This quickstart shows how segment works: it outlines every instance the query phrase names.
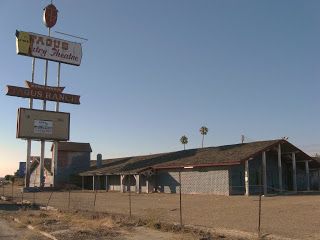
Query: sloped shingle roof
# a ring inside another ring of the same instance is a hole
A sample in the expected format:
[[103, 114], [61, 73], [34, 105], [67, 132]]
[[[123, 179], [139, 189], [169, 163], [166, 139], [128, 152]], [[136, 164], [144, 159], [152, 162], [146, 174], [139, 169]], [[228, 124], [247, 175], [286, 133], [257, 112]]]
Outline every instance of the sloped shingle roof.
[[[240, 164], [240, 162], [248, 159], [260, 153], [277, 145], [281, 142], [285, 142], [287, 145], [295, 147], [287, 141], [280, 139], [276, 140], [260, 141], [248, 143], [229, 145], [196, 149], [185, 150], [181, 151], [148, 155], [103, 160], [100, 168], [93, 166], [87, 171], [79, 174], [83, 176], [129, 173], [137, 173], [149, 168], [155, 169], [168, 168], [179, 168], [189, 166], [212, 166], [235, 165]], [[303, 153], [306, 157], [310, 158], [309, 156]]]
[[[40, 157], [38, 156], [32, 156], [31, 158], [32, 160], [30, 168], [30, 172], [32, 173], [38, 166], [40, 162]], [[48, 172], [52, 173], [51, 171], [52, 159], [50, 158], [45, 158], [44, 161], [44, 167]]]
[[[92, 151], [91, 147], [89, 143], [85, 143], [69, 142], [59, 142], [58, 145], [58, 150], [61, 151], [78, 152], [92, 152]], [[53, 146], [52, 144], [51, 151], [53, 150]]]

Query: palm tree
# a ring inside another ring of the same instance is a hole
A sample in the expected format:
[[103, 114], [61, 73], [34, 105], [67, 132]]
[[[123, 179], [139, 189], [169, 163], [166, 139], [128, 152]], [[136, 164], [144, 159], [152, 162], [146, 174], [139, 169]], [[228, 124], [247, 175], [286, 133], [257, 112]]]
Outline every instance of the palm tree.
[[202, 134], [202, 147], [203, 149], [204, 138], [205, 134], [206, 136], [208, 132], [208, 128], [206, 126], [202, 126], [200, 129], [200, 133]]
[[185, 146], [188, 142], [188, 138], [184, 135], [180, 138], [180, 142], [184, 145], [184, 149], [185, 151]]

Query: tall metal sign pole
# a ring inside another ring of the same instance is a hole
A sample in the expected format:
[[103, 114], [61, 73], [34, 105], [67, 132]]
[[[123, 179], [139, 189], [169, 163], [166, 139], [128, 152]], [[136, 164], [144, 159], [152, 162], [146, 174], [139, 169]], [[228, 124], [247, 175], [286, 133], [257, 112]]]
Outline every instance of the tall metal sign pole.
[[[58, 141], [54, 141], [52, 165], [51, 167], [53, 176], [53, 184], [55, 181], [55, 177], [57, 173], [57, 169], [58, 153]], [[51, 8], [50, 12], [52, 12], [51, 17], [49, 14], [49, 10], [48, 13], [48, 20], [46, 21], [47, 23], [46, 25], [50, 26], [55, 24], [57, 20], [57, 9], [52, 5], [54, 7], [49, 7]], [[57, 82], [57, 86], [59, 89], [60, 85], [60, 74], [61, 64], [59, 61], [58, 65]], [[58, 112], [59, 112], [59, 101], [56, 102], [55, 111]], [[44, 20], [46, 16], [44, 14]]]
[[[28, 139], [27, 142], [27, 152], [26, 165], [25, 182], [25, 187], [28, 188], [29, 188], [30, 184], [30, 173], [31, 155], [31, 139]], [[33, 56], [32, 63], [32, 80], [31, 78], [32, 83], [34, 83], [34, 79], [35, 63], [35, 59]], [[29, 108], [32, 109], [33, 107], [33, 100], [34, 99], [30, 98], [29, 103]]]
[[[44, 9], [43, 15], [43, 19], [44, 23], [48, 29], [48, 35], [50, 38], [51, 32], [51, 28], [56, 24], [57, 18], [57, 12], [58, 12], [55, 6], [51, 3], [46, 7]], [[45, 140], [41, 140], [41, 146], [40, 167], [40, 187], [44, 187], [45, 183], [44, 174], [44, 163], [45, 153], [44, 155], [45, 149]], [[48, 72], [48, 60], [46, 60], [45, 64], [44, 85], [46, 88], [48, 84], [48, 78], [47, 80]], [[46, 110], [46, 101], [44, 98], [43, 103], [43, 110]], [[52, 166], [54, 168], [56, 160], [54, 156]], [[56, 141], [55, 144], [55, 150], [57, 145]], [[56, 172], [53, 172], [53, 179], [54, 177], [54, 173]], [[56, 111], [58, 111], [57, 108]], [[54, 179], [53, 182], [54, 184]]]
[[[53, 159], [52, 168], [53, 178], [53, 182], [54, 184], [56, 173], [57, 175], [57, 170], [58, 152], [58, 141], [56, 141], [54, 142], [53, 153]], [[57, 86], [59, 89], [60, 85], [60, 74], [61, 64], [59, 61], [58, 66], [57, 82]], [[56, 112], [59, 112], [59, 101], [57, 101], [56, 104]]]

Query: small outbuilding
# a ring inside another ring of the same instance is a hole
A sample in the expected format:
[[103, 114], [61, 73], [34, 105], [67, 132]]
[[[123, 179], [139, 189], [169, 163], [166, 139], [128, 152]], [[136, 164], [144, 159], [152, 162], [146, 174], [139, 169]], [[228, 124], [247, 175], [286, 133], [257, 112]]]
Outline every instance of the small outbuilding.
[[[90, 167], [91, 151], [92, 153], [91, 147], [89, 143], [65, 142], [59, 142], [57, 150], [56, 152], [54, 148], [54, 143], [51, 148], [52, 156], [57, 152], [58, 154], [58, 158], [56, 164], [53, 164], [53, 158], [44, 158], [44, 187], [49, 187], [62, 188], [74, 182], [74, 179], [79, 178], [78, 174], [83, 171], [88, 170]], [[36, 156], [31, 158], [30, 177], [30, 187], [40, 187], [40, 156]]]
[[[58, 159], [56, 165], [52, 170], [54, 174], [54, 186], [58, 188], [64, 187], [65, 185], [70, 183], [76, 175], [77, 177], [80, 172], [89, 169], [92, 149], [89, 143], [67, 142], [59, 142], [57, 152], [58, 150]], [[52, 153], [55, 154], [54, 143], [51, 148]]]
[[291, 143], [283, 139], [263, 141], [204, 148], [185, 150], [181, 151], [140, 156], [102, 160], [101, 155], [92, 164], [91, 168], [87, 171], [80, 173], [82, 177], [82, 187], [92, 189], [104, 189], [108, 191], [119, 191], [124, 192], [131, 191], [148, 193], [153, 192], [177, 193], [181, 184], [182, 193], [201, 193], [223, 195], [256, 194], [261, 192], [265, 195], [275, 193], [319, 190], [320, 184], [320, 179], [319, 175], [320, 163]]

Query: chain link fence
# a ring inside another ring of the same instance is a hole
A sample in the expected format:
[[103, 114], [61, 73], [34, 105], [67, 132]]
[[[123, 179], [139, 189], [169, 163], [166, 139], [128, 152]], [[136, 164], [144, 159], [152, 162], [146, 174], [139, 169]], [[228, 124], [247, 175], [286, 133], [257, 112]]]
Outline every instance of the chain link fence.
[[[264, 197], [260, 194], [248, 197], [244, 196], [221, 196], [210, 194], [184, 194], [183, 171], [179, 175], [179, 183], [174, 194], [158, 193], [157, 192], [149, 194], [144, 193], [126, 192], [124, 193], [101, 190], [92, 191], [88, 190], [42, 191], [36, 188], [34, 192], [23, 192], [21, 187], [11, 184], [1, 185], [1, 191], [2, 199], [6, 199], [21, 204], [33, 204], [40, 205], [44, 207], [52, 207], [63, 210], [70, 210], [104, 212], [134, 216], [149, 219], [155, 222], [168, 222], [183, 226], [193, 226], [201, 228], [211, 228], [225, 233], [232, 229], [239, 231], [230, 234], [250, 233], [255, 236], [262, 236], [272, 234], [289, 237], [297, 237], [303, 239], [303, 237], [314, 232], [319, 233], [320, 231], [316, 226], [320, 226], [319, 216], [320, 196], [314, 196], [314, 199], [310, 199], [310, 196], [294, 196], [293, 198], [286, 196]], [[305, 218], [305, 214], [302, 209], [308, 214], [308, 219]], [[232, 186], [239, 188], [244, 188], [244, 186]], [[255, 187], [262, 189], [261, 184]], [[313, 209], [311, 212], [309, 208]]]

